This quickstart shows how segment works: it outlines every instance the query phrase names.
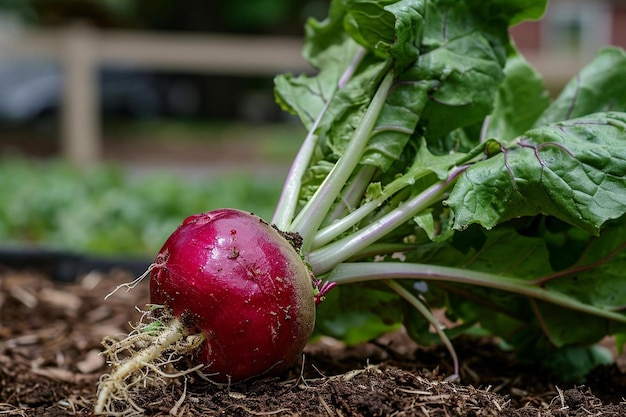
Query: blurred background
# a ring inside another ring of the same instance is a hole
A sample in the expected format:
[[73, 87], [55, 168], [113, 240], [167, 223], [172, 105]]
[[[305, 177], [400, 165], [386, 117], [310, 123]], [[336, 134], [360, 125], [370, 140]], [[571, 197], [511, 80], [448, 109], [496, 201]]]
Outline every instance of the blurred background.
[[[300, 56], [305, 18], [312, 16], [321, 19], [327, 15], [328, 0], [0, 0], [0, 248], [45, 248], [110, 255], [153, 256], [169, 233], [189, 214], [219, 207], [235, 207], [252, 211], [269, 220], [290, 163], [305, 133], [294, 119], [280, 111], [273, 98], [273, 76], [279, 73], [312, 71]], [[603, 45], [626, 46], [626, 1], [551, 0], [544, 20], [525, 23], [511, 29], [513, 37], [529, 60], [540, 70], [554, 95]]]

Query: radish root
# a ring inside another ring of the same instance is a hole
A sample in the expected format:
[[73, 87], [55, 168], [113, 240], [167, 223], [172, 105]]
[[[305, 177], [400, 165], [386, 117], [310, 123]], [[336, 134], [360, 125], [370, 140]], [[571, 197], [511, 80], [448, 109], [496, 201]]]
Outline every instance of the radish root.
[[[139, 323], [128, 336], [120, 340], [108, 337], [103, 340], [104, 352], [112, 369], [110, 373], [102, 376], [98, 385], [97, 398], [94, 410], [94, 415], [124, 416], [143, 415], [144, 410], [134, 402], [129, 394], [133, 387], [161, 384], [165, 384], [166, 380], [183, 376], [201, 369], [202, 365], [178, 372], [168, 372], [167, 369], [184, 355], [192, 352], [200, 346], [204, 340], [204, 335], [200, 334], [191, 335], [184, 325], [160, 306], [145, 311]], [[120, 402], [126, 406], [118, 410]]]
[[112, 291], [103, 298], [106, 300], [122, 288], [126, 288], [126, 292], [130, 291], [130, 290], [135, 288], [141, 281], [151, 273], [154, 268], [158, 266], [156, 263], [152, 263], [143, 274], [135, 279], [129, 283], [124, 283], [119, 285]]

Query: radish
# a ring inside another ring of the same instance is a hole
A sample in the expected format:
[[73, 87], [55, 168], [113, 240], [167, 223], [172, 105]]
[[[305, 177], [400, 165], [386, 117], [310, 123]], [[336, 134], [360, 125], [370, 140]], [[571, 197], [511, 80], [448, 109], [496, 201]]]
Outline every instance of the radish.
[[203, 371], [212, 375], [212, 379], [222, 381], [239, 381], [273, 372], [279, 372], [290, 366], [300, 354], [312, 333], [315, 320], [315, 305], [311, 273], [291, 244], [274, 229], [258, 217], [238, 210], [222, 209], [187, 218], [165, 243], [157, 257], [150, 281], [151, 303], [166, 305], [191, 328], [196, 328], [206, 336], [197, 360], [206, 365]]
[[108, 352], [115, 366], [120, 351], [132, 345], [148, 346], [130, 353], [132, 357], [121, 362], [100, 384], [96, 413], [111, 412], [111, 400], [134, 381], [129, 377], [140, 371], [145, 372], [146, 365], [159, 360], [167, 352], [192, 355], [197, 366], [192, 370], [200, 370], [216, 382], [235, 382], [278, 373], [289, 368], [299, 356], [314, 330], [315, 306], [332, 285], [326, 285], [320, 290], [309, 269], [297, 251], [297, 235], [283, 235], [256, 215], [233, 209], [221, 209], [188, 217], [166, 241], [149, 270], [151, 304], [165, 306], [165, 313], [160, 309], [158, 320], [142, 327], [122, 342], [112, 343]]

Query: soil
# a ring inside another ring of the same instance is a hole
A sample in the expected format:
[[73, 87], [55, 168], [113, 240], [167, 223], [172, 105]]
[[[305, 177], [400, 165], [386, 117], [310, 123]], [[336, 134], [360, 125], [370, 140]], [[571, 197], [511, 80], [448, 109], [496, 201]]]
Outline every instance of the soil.
[[[626, 374], [616, 365], [597, 369], [581, 384], [568, 383], [517, 362], [511, 354], [501, 351], [489, 340], [458, 339], [454, 344], [463, 363], [460, 380], [450, 382], [451, 366], [446, 350], [437, 347], [423, 348], [415, 345], [400, 332], [363, 345], [349, 347], [330, 339], [323, 339], [307, 347], [302, 361], [284, 376], [237, 385], [215, 385], [195, 375], [163, 381], [158, 386], [135, 389], [131, 397], [147, 416], [399, 416], [504, 416], [509, 417], [626, 416]], [[105, 301], [105, 296], [119, 284], [131, 281], [134, 277], [122, 270], [105, 274], [89, 273], [73, 284], [56, 282], [36, 272], [0, 270], [0, 416], [92, 416], [96, 385], [101, 375], [108, 370], [99, 344], [104, 336], [126, 334], [141, 315], [134, 306], [143, 307], [148, 298], [147, 281], [128, 292], [119, 291]]]

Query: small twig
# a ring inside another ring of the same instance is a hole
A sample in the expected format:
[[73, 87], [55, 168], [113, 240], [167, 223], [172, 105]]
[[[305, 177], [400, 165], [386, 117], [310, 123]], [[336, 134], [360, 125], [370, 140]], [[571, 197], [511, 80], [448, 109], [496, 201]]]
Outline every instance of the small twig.
[[236, 407], [239, 408], [243, 410], [247, 413], [252, 415], [259, 416], [273, 415], [291, 411], [291, 409], [287, 408], [281, 408], [276, 410], [264, 412], [258, 412], [250, 409], [250, 408], [240, 405]]
[[334, 417], [336, 415], [328, 405], [324, 399], [320, 394], [319, 397], [318, 395], [321, 404], [330, 417]]
[[[6, 403], [0, 403], [0, 415], [7, 415], [18, 416], [16, 415], [22, 416], [26, 416], [25, 411], [20, 410], [19, 408], [13, 405]], [[20, 413], [18, 414], [15, 413]]]
[[567, 405], [566, 405], [563, 391], [557, 386], [555, 386], [555, 390], [556, 389], [561, 402], [561, 410], [565, 410], [569, 408]]

